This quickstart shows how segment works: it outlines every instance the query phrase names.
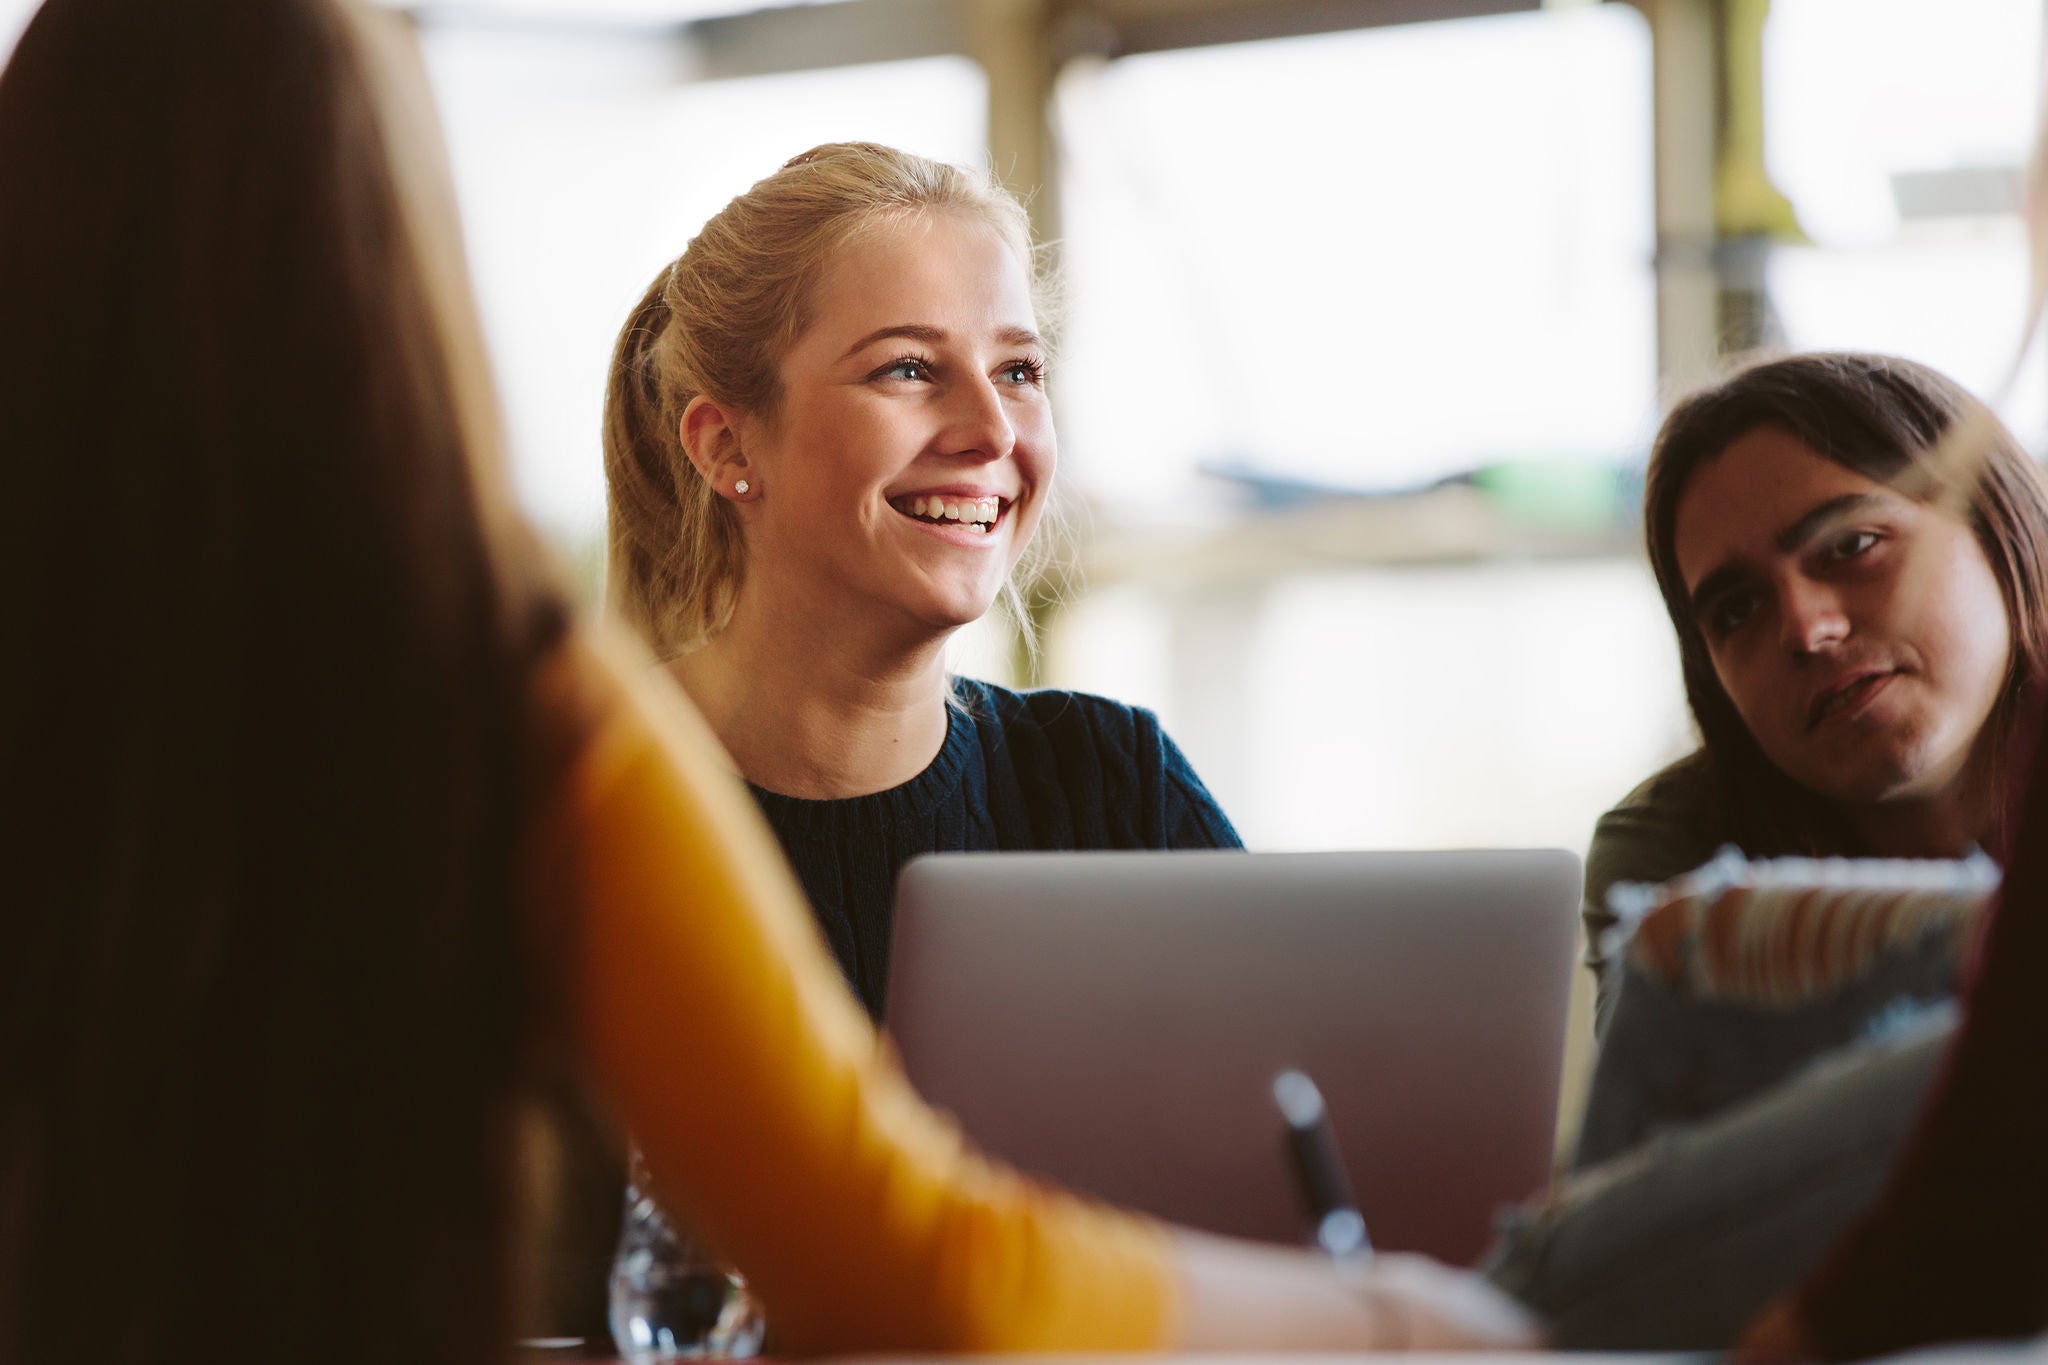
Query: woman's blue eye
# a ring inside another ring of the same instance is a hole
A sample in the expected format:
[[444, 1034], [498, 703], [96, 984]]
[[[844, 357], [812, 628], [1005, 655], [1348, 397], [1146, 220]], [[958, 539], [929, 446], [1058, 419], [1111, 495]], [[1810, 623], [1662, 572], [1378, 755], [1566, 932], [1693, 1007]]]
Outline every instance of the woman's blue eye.
[[1009, 383], [1035, 385], [1042, 380], [1044, 371], [1039, 361], [1019, 360], [1004, 366], [1001, 372]]
[[921, 380], [929, 377], [929, 369], [925, 361], [914, 358], [906, 357], [897, 360], [878, 373], [882, 377], [912, 381]]

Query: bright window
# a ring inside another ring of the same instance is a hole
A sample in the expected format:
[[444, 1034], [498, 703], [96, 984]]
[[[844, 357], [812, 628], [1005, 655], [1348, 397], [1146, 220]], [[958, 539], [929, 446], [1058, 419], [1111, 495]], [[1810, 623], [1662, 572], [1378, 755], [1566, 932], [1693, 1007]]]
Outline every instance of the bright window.
[[1353, 486], [1410, 485], [1506, 458], [1632, 454], [1646, 433], [1655, 391], [1649, 39], [1640, 15], [1623, 5], [1443, 22], [1128, 59], [1073, 72], [1061, 90], [1067, 254], [1073, 301], [1067, 360], [1059, 376], [1069, 468], [1092, 489], [1130, 499], [1172, 499], [1190, 490], [1202, 465], [1225, 464]]
[[[1765, 36], [1767, 162], [1814, 244], [1777, 250], [1767, 280], [1790, 345], [1796, 348], [1851, 348], [1895, 352], [1933, 365], [1989, 398], [2010, 367], [2023, 318], [2029, 264], [2016, 201], [2035, 126], [2042, 15], [2040, 0], [1946, 0], [1937, 6], [1910, 0], [1775, 0]], [[2048, 437], [2048, 385], [2036, 363], [2003, 409], [2024, 440]]]

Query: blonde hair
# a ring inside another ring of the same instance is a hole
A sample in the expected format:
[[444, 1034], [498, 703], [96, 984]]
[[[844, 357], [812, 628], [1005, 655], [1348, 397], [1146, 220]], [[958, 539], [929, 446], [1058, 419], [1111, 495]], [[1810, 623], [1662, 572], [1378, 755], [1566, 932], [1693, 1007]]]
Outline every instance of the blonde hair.
[[744, 548], [734, 510], [696, 470], [681, 443], [681, 419], [690, 402], [701, 394], [750, 414], [771, 415], [781, 395], [778, 366], [809, 324], [814, 289], [833, 254], [866, 232], [941, 211], [965, 214], [987, 223], [1018, 255], [1042, 300], [1043, 282], [1023, 205], [988, 175], [872, 143], [825, 144], [799, 156], [728, 204], [653, 281], [623, 327], [616, 345], [605, 404], [604, 449], [609, 511], [607, 593], [611, 607], [664, 658], [688, 649], [722, 628], [731, 617], [744, 575]]

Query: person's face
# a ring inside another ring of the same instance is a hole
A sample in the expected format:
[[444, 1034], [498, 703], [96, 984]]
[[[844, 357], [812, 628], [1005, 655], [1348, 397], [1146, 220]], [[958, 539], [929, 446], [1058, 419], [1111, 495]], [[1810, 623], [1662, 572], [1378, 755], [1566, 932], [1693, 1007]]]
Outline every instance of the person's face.
[[947, 630], [978, 618], [992, 603], [1033, 532], [1055, 468], [1055, 439], [1043, 377], [1044, 358], [1023, 263], [993, 230], [965, 216], [940, 214], [887, 228], [842, 249], [825, 269], [814, 296], [812, 321], [780, 365], [782, 395], [775, 414], [743, 431], [743, 447], [761, 493], [747, 529], [749, 574], [782, 575], [816, 600], [839, 596], [854, 613], [894, 615], [913, 629]]
[[2012, 643], [1997, 579], [1968, 527], [1818, 454], [1779, 427], [1764, 426], [1747, 433], [1697, 469], [1679, 500], [1673, 540], [1676, 563], [1719, 681], [1766, 756], [1794, 781], [1828, 798], [1861, 804], [1939, 795], [1960, 775], [2002, 689]]

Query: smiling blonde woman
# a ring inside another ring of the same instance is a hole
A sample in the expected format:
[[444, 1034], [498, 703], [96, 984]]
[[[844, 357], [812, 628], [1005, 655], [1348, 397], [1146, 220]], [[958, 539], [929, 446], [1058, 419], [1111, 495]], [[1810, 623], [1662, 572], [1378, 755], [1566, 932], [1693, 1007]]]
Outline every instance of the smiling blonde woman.
[[780, 838], [840, 964], [872, 1014], [883, 1008], [894, 875], [909, 858], [931, 851], [1238, 847], [1237, 833], [1151, 713], [1081, 692], [1019, 692], [945, 674], [946, 639], [990, 609], [1029, 552], [1055, 477], [1056, 440], [1046, 391], [1039, 280], [1022, 207], [986, 177], [876, 144], [816, 147], [732, 201], [654, 281], [618, 340], [606, 414], [612, 605], [643, 634], [710, 722]]

